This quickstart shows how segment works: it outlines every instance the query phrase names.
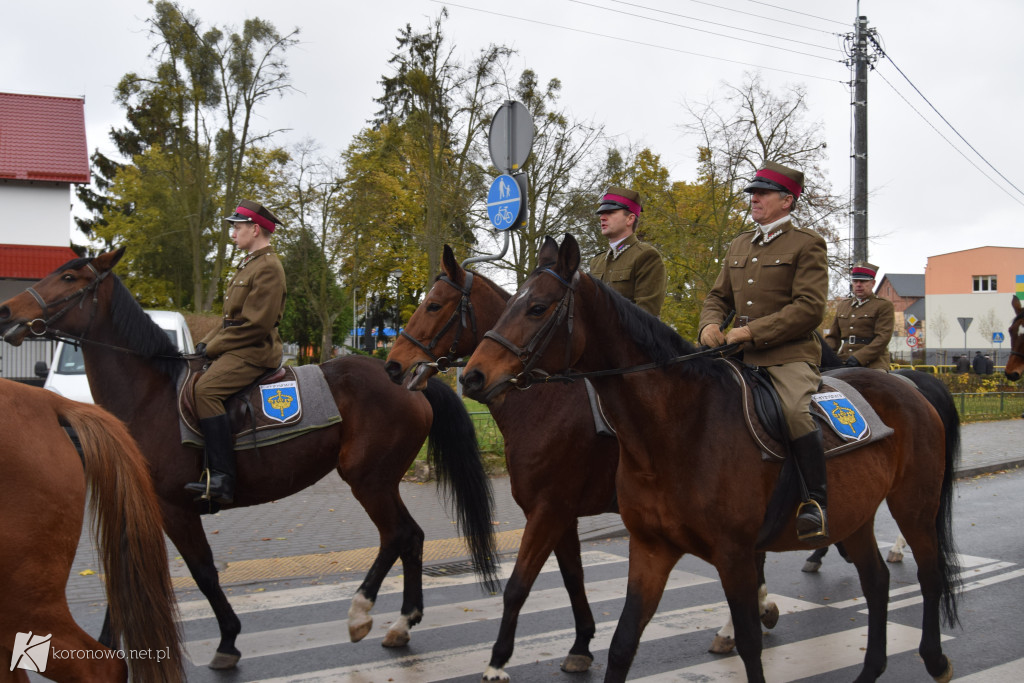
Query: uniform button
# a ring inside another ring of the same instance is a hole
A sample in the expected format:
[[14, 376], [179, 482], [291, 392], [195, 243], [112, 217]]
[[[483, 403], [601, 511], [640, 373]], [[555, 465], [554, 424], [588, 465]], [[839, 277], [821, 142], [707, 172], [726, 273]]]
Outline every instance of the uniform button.
[[747, 301], [746, 304], [748, 306], [752, 306], [753, 304], [753, 302], [751, 301]]
[[756, 258], [755, 256], [753, 259], [752, 257], [752, 262], [756, 263], [758, 260], [757, 256]]
[[752, 279], [748, 279], [747, 282], [749, 284], [753, 284], [754, 282], [754, 280]]
[[781, 260], [777, 259], [775, 261], [776, 264], [780, 263], [780, 261]]

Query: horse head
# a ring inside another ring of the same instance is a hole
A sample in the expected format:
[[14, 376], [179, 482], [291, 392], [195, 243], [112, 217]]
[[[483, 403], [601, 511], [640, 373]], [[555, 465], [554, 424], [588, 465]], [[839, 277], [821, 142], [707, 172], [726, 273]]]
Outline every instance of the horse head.
[[1020, 301], [1015, 294], [1012, 298], [1012, 305], [1015, 312], [1015, 316], [1009, 328], [1010, 352], [1004, 371], [1007, 378], [1012, 381], [1018, 381], [1024, 371], [1024, 334], [1022, 334], [1021, 327], [1024, 322], [1024, 312]]
[[526, 389], [539, 378], [568, 369], [581, 356], [585, 343], [585, 335], [578, 324], [574, 327], [573, 313], [576, 289], [579, 283], [580, 250], [576, 239], [567, 233], [560, 246], [551, 237], [546, 237], [538, 254], [538, 267], [508, 302], [501, 316], [471, 357], [461, 380], [467, 395], [485, 403], [495, 400], [510, 388]]
[[29, 333], [38, 336], [48, 336], [58, 332], [80, 337], [87, 331], [101, 304], [97, 292], [123, 255], [126, 248], [122, 248], [91, 258], [79, 258], [71, 260], [20, 294], [0, 304], [0, 336], [8, 343], [18, 347]]

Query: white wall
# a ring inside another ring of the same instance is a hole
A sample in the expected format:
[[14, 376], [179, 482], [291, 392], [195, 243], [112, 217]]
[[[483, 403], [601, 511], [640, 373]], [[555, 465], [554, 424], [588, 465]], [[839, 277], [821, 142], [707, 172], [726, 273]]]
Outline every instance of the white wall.
[[[993, 344], [991, 337], [991, 330], [984, 330], [983, 320], [994, 317], [997, 331], [1005, 335], [1015, 314], [1011, 306], [1012, 293], [1007, 292], [979, 293], [934, 295], [928, 295], [925, 300], [926, 318], [927, 346], [930, 351], [938, 349], [964, 349], [964, 333], [957, 319], [959, 317], [968, 317], [973, 318], [966, 335], [966, 345], [968, 349], [980, 350], [999, 349], [999, 344]], [[943, 317], [947, 323], [940, 344], [937, 326]], [[1009, 345], [1005, 340], [1001, 348], [1008, 351]]]
[[2, 207], [3, 221], [0, 225], [0, 243], [8, 244], [69, 247], [70, 243], [70, 229], [72, 196], [70, 185], [63, 183], [0, 183], [0, 207]]

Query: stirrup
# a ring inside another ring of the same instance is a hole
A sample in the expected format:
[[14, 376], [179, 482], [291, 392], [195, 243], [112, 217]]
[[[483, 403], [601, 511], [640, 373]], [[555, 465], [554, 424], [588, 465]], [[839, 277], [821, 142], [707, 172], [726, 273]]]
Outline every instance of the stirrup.
[[802, 541], [822, 537], [828, 537], [827, 521], [825, 511], [818, 502], [812, 498], [799, 504], [796, 514], [798, 520], [802, 513], [805, 506], [813, 505], [817, 510], [820, 522], [818, 528], [808, 531], [802, 533], [798, 531], [798, 540]]
[[211, 472], [210, 468], [204, 468], [200, 476], [199, 481], [186, 484], [186, 489], [190, 490], [190, 487], [202, 486], [205, 479], [205, 491], [194, 498], [194, 502], [198, 502], [211, 501]]

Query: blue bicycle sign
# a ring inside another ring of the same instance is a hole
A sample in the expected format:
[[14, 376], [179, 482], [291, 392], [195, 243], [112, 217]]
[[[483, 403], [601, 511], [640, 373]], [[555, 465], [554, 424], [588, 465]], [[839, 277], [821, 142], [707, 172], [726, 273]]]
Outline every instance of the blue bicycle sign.
[[489, 218], [496, 229], [503, 230], [513, 227], [516, 220], [519, 215], [522, 203], [522, 195], [516, 179], [507, 174], [502, 174], [493, 181], [488, 193], [487, 208]]

